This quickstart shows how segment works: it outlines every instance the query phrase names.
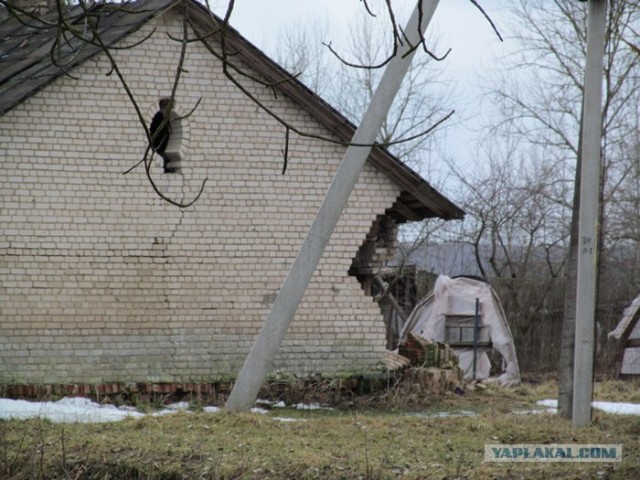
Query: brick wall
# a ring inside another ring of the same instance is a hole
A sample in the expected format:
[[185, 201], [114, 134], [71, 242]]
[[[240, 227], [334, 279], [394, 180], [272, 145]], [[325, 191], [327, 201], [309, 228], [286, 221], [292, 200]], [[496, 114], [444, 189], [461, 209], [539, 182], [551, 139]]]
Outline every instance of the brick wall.
[[[189, 45], [183, 78], [177, 94], [177, 109], [184, 114], [202, 97], [201, 106], [184, 123], [182, 174], [164, 174], [159, 163], [152, 171], [161, 189], [176, 199], [190, 200], [197, 192], [203, 179], [209, 179], [199, 203], [183, 211], [160, 200], [150, 187], [141, 166], [126, 176], [121, 173], [140, 160], [147, 144], [135, 112], [104, 57], [88, 61], [72, 73], [79, 79], [63, 77], [0, 118], [1, 197], [0, 268], [0, 383], [131, 382], [188, 382], [229, 378], [238, 372], [310, 225], [345, 149], [341, 146], [292, 136], [287, 174], [280, 175], [285, 131], [224, 78], [217, 62], [199, 43]], [[381, 172], [367, 165], [352, 195], [290, 329], [274, 366], [275, 371], [324, 374], [375, 369], [381, 362], [386, 338], [380, 309], [347, 272], [375, 217], [384, 213], [400, 194], [398, 188]], [[160, 97], [169, 95], [181, 46], [165, 34], [181, 35], [181, 18], [169, 12], [124, 43], [131, 43], [157, 27], [151, 40], [132, 50], [120, 50], [115, 55], [145, 115], [150, 119]], [[266, 88], [246, 83], [265, 102], [306, 131], [328, 135], [312, 117], [281, 96], [275, 99]]]

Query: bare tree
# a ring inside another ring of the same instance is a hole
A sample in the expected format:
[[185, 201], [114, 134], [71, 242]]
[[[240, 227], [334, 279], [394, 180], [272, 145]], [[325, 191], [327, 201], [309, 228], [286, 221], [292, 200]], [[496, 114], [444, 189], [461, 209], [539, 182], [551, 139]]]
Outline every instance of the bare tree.
[[475, 267], [480, 277], [492, 284], [499, 293], [514, 333], [522, 364], [528, 369], [549, 365], [541, 357], [554, 351], [550, 345], [544, 346], [542, 342], [553, 343], [553, 335], [548, 326], [559, 310], [557, 291], [563, 286], [560, 277], [565, 264], [568, 233], [563, 211], [551, 199], [557, 184], [557, 172], [549, 165], [532, 163], [517, 148], [517, 144], [507, 145], [498, 144], [480, 155], [487, 162], [472, 175], [465, 171], [457, 171], [457, 179], [464, 186], [459, 202], [467, 214], [455, 236], [457, 241], [467, 245], [475, 260]]
[[[372, 66], [385, 63], [389, 50], [393, 49], [393, 39], [388, 35], [389, 27], [385, 18], [373, 19], [365, 10], [351, 21], [351, 34], [347, 47], [335, 46], [327, 39], [327, 30], [316, 24], [287, 29], [276, 53], [279, 61], [290, 71], [299, 72], [301, 80], [320, 94], [355, 123], [359, 121], [370, 101], [382, 74], [380, 68], [356, 68], [352, 65]], [[434, 120], [448, 115], [452, 90], [443, 79], [443, 71], [437, 60], [427, 54], [416, 58], [403, 82], [402, 87], [378, 138], [380, 144], [391, 144], [390, 150], [404, 162], [424, 172], [429, 170], [425, 167], [438, 136], [447, 126], [443, 126], [431, 135], [420, 135], [419, 125], [431, 124]], [[427, 37], [425, 43], [431, 51], [439, 50], [437, 38]], [[398, 139], [412, 139], [405, 142], [397, 143]], [[326, 78], [330, 78], [334, 81], [328, 85]]]
[[[516, 39], [522, 47], [518, 58], [511, 59], [509, 71], [527, 79], [517, 84], [509, 81], [510, 74], [501, 78], [502, 83], [494, 89], [492, 98], [496, 99], [502, 110], [503, 118], [499, 127], [519, 137], [523, 149], [534, 149], [540, 153], [539, 158], [556, 161], [561, 174], [560, 181], [566, 186], [576, 184], [576, 163], [579, 156], [579, 129], [581, 114], [582, 83], [586, 43], [586, 10], [583, 4], [571, 0], [521, 1], [514, 6], [518, 20]], [[637, 81], [638, 67], [636, 56], [628, 43], [638, 29], [640, 14], [637, 3], [623, 0], [609, 1], [605, 69], [604, 113], [603, 132], [603, 174], [602, 251], [606, 252], [611, 240], [610, 232], [618, 230], [612, 223], [622, 217], [614, 213], [621, 207], [616, 196], [632, 178], [633, 171], [628, 139], [634, 136], [636, 109], [640, 96], [640, 85]], [[573, 346], [575, 291], [574, 267], [571, 263], [568, 268], [564, 322], [563, 344], [560, 368], [560, 409], [562, 414], [570, 417], [571, 409]], [[570, 210], [578, 210], [572, 188], [561, 188], [550, 198], [559, 205]], [[600, 262], [608, 261], [605, 255]]]
[[324, 44], [329, 34], [328, 24], [324, 22], [315, 20], [288, 26], [278, 34], [277, 44], [272, 49], [278, 62], [289, 71], [299, 73], [298, 78], [314, 92], [334, 104], [331, 94], [337, 82], [336, 73], [340, 62], [332, 56]]

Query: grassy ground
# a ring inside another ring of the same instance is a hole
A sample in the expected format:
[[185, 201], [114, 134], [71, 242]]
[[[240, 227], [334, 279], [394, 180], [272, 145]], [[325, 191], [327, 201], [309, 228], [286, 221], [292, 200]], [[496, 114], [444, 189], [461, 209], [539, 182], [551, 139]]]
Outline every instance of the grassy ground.
[[[0, 422], [0, 478], [7, 479], [307, 479], [432, 479], [531, 479], [640, 478], [640, 418], [596, 413], [591, 427], [573, 429], [569, 422], [549, 414], [520, 414], [513, 411], [535, 408], [535, 400], [555, 397], [556, 389], [552, 382], [504, 390], [496, 388], [419, 400], [398, 391], [374, 398], [358, 398], [338, 409], [305, 411], [276, 409], [265, 415], [220, 413], [210, 414], [195, 411], [108, 424], [55, 424], [42, 420]], [[586, 443], [623, 444], [623, 463], [515, 463], [499, 464], [482, 462], [486, 443]], [[640, 383], [607, 382], [596, 387], [597, 400], [640, 402]], [[473, 411], [478, 415], [441, 418], [432, 415], [443, 411], [452, 412]]]

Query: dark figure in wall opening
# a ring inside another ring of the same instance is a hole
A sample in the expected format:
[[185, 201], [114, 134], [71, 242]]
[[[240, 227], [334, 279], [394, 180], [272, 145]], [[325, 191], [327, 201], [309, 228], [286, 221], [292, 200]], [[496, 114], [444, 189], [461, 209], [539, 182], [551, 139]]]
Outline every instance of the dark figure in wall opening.
[[170, 165], [171, 159], [169, 155], [165, 152], [171, 135], [171, 126], [170, 122], [171, 116], [171, 98], [163, 98], [159, 100], [159, 110], [154, 116], [149, 127], [153, 151], [162, 157], [164, 162], [164, 171], [167, 173], [175, 173], [175, 168]]

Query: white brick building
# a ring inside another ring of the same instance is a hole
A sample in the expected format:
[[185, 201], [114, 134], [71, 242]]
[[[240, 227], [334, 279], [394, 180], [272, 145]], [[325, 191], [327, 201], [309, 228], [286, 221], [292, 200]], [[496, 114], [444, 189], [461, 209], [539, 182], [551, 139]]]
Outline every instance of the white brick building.
[[[202, 99], [192, 116], [182, 121], [181, 173], [165, 173], [157, 161], [151, 171], [160, 189], [178, 201], [194, 198], [204, 178], [208, 178], [203, 195], [195, 205], [183, 210], [161, 200], [151, 189], [142, 166], [123, 176], [144, 155], [147, 139], [134, 109], [105, 56], [89, 44], [68, 53], [55, 65], [50, 54], [56, 30], [40, 29], [25, 36], [25, 27], [0, 10], [0, 156], [4, 165], [0, 175], [0, 384], [29, 384], [167, 382], [210, 382], [236, 376], [305, 235], [346, 147], [292, 135], [287, 173], [281, 176], [284, 128], [261, 110], [223, 75], [221, 63], [198, 42], [189, 43], [177, 98], [176, 112], [184, 114]], [[434, 216], [459, 219], [462, 212], [386, 151], [374, 150], [340, 220], [273, 367], [280, 372], [329, 374], [370, 371], [379, 367], [386, 342], [380, 308], [363, 289], [374, 250], [362, 246], [375, 243], [382, 225]], [[131, 45], [151, 34], [150, 38], [131, 49], [111, 50], [147, 120], [154, 114], [159, 97], [169, 96], [182, 45], [167, 34], [181, 38], [185, 16], [202, 32], [211, 31], [215, 22], [197, 2], [173, 0], [145, 0], [131, 6], [138, 14], [103, 10], [100, 22], [118, 46]], [[296, 80], [282, 85], [277, 96], [263, 86], [244, 79], [243, 84], [275, 112], [305, 131], [338, 139], [349, 139], [354, 127]], [[283, 71], [232, 30], [226, 37], [227, 47], [238, 52], [232, 62], [272, 80], [282, 78]]]

